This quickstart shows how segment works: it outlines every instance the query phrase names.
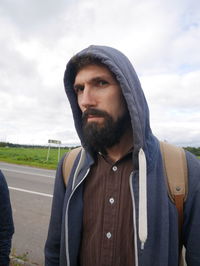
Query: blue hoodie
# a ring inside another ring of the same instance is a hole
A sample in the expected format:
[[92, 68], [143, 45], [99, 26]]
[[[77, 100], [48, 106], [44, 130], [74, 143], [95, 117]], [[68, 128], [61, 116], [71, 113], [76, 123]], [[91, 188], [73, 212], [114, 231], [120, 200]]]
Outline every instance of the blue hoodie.
[[[132, 265], [141, 266], [178, 266], [178, 228], [177, 213], [175, 205], [169, 199], [164, 175], [162, 158], [158, 141], [152, 133], [149, 122], [149, 112], [146, 100], [138, 78], [134, 69], [127, 57], [117, 50], [109, 47], [101, 46], [90, 46], [76, 55], [78, 57], [89, 55], [96, 57], [114, 73], [121, 87], [130, 114], [133, 134], [133, 172], [130, 179], [130, 184], [133, 206], [134, 241], [135, 261]], [[79, 265], [79, 249], [81, 241], [83, 206], [83, 191], [84, 181], [94, 161], [86, 148], [83, 153], [85, 158], [78, 173], [74, 176], [79, 157], [75, 162], [66, 189], [63, 181], [62, 170], [63, 159], [59, 164], [55, 182], [53, 203], [48, 236], [45, 248], [45, 265], [48, 266], [75, 266]], [[198, 244], [200, 239], [200, 162], [191, 154], [186, 152], [189, 178], [188, 193], [188, 197], [184, 207], [184, 214], [183, 241], [186, 248], [186, 259], [189, 266], [200, 266], [200, 249]], [[72, 58], [67, 65], [64, 78], [65, 89], [71, 106], [75, 125], [80, 140], [83, 147], [85, 146], [81, 124], [81, 111], [78, 105], [73, 86], [75, 74]]]

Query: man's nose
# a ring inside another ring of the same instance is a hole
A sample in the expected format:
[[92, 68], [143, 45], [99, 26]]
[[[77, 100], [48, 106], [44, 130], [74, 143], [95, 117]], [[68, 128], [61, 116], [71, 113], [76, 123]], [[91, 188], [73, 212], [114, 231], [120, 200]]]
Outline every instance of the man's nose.
[[95, 106], [96, 102], [94, 95], [91, 88], [89, 87], [85, 87], [83, 92], [81, 96], [80, 94], [80, 102], [79, 100], [80, 107], [83, 107], [80, 109], [84, 109], [84, 110], [88, 108], [88, 107]]

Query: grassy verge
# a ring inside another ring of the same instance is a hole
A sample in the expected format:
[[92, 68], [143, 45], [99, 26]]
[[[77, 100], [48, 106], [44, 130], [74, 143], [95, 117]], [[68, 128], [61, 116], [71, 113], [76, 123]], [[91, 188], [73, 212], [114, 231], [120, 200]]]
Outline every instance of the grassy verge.
[[[48, 148], [21, 148], [5, 147], [1, 147], [0, 150], [0, 161], [11, 163], [18, 164], [33, 166], [43, 168], [52, 169], [56, 169], [58, 162], [58, 149], [55, 149], [51, 148], [50, 151], [48, 161], [47, 160]], [[68, 150], [66, 149], [61, 149], [60, 152], [60, 159]]]
[[35, 262], [30, 261], [28, 252], [26, 252], [20, 255], [15, 253], [17, 252], [13, 248], [10, 256], [10, 262], [9, 266], [34, 266], [38, 265], [39, 266], [39, 264]]
[[28, 258], [28, 253], [25, 253], [21, 255], [17, 255], [15, 251], [16, 250], [12, 250], [12, 252], [10, 258], [10, 262], [9, 266], [18, 266], [28, 264], [29, 259]]
[[[56, 169], [58, 162], [58, 149], [52, 148], [50, 150], [48, 161], [47, 160], [48, 148], [19, 148], [9, 147], [0, 147], [0, 161], [17, 164], [32, 166], [49, 169]], [[69, 150], [67, 149], [63, 149], [63, 147], [60, 151], [60, 158]], [[199, 155], [197, 158], [199, 158], [200, 159]]]

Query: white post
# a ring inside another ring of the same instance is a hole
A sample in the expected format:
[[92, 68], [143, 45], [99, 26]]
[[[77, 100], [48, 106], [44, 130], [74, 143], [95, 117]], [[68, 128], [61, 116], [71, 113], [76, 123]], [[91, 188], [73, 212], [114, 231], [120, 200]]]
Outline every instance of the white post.
[[58, 150], [58, 163], [60, 159], [60, 145], [59, 143]]
[[50, 152], [50, 143], [49, 145], [47, 155], [47, 160], [45, 161], [48, 161]]

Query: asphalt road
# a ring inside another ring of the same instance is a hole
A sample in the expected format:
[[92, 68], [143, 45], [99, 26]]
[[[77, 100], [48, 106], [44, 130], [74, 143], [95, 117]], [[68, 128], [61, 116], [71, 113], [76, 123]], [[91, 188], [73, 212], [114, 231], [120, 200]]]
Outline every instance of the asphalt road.
[[44, 265], [44, 244], [46, 239], [49, 221], [52, 199], [53, 187], [55, 175], [55, 171], [51, 170], [46, 170], [30, 167], [16, 165], [0, 162], [0, 167], [6, 178], [9, 187], [15, 227], [15, 232], [12, 244], [12, 250], [18, 255], [23, 255], [27, 253], [27, 256], [30, 262], [29, 265]]

